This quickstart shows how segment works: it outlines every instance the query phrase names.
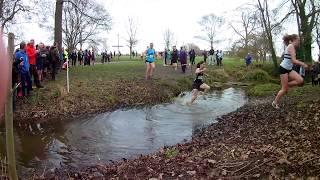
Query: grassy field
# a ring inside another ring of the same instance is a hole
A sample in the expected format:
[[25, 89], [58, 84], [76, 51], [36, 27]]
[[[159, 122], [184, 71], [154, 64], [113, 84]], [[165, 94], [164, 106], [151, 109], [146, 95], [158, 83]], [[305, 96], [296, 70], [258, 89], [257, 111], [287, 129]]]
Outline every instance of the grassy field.
[[[31, 97], [19, 99], [16, 114], [16, 119], [33, 119], [34, 121], [70, 117], [85, 114], [111, 110], [116, 108], [140, 105], [154, 104], [169, 101], [181, 92], [186, 90], [190, 91], [194, 74], [195, 66], [188, 68], [186, 74], [181, 73], [180, 66], [176, 72], [171, 66], [163, 66], [163, 60], [157, 60], [155, 73], [152, 81], [144, 81], [145, 67], [144, 63], [140, 58], [130, 60], [129, 57], [123, 56], [119, 60], [104, 64], [98, 63], [94, 66], [84, 66], [70, 67], [70, 93], [67, 93], [66, 86], [66, 71], [62, 70], [59, 74], [56, 81], [45, 81], [45, 89], [35, 89]], [[265, 69], [272, 67], [270, 64], [264, 64], [254, 63], [250, 69], [246, 68], [242, 59], [230, 58], [223, 59], [223, 67], [208, 66], [209, 71], [205, 81], [209, 86], [214, 86], [217, 82], [222, 83], [231, 81], [236, 82], [248, 82], [256, 84], [275, 83], [277, 78], [270, 75], [266, 71], [262, 70], [261, 66]], [[272, 84], [269, 86], [258, 86], [252, 95], [264, 95], [265, 87], [272, 93], [277, 85]], [[196, 62], [202, 61], [202, 57], [197, 57]]]

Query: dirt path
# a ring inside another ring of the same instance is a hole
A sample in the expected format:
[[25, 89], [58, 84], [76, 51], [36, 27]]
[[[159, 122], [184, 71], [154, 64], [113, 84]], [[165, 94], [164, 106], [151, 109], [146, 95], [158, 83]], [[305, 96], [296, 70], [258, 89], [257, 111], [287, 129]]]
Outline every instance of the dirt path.
[[319, 95], [312, 97], [306, 95], [302, 97], [293, 97], [287, 98], [284, 108], [279, 111], [272, 108], [270, 104], [272, 97], [254, 100], [249, 103], [235, 112], [231, 113], [220, 118], [218, 122], [202, 130], [198, 135], [194, 136], [191, 142], [161, 149], [158, 153], [142, 156], [140, 158], [107, 165], [101, 164], [94, 167], [90, 167], [80, 170], [58, 170], [53, 173], [48, 173], [45, 177], [46, 179], [63, 178], [71, 177], [75, 179], [148, 179], [152, 178], [163, 179], [209, 179], [231, 179], [250, 178], [259, 179], [268, 177], [279, 178], [286, 177], [292, 179], [300, 177], [320, 177], [320, 123], [319, 119], [320, 115]]

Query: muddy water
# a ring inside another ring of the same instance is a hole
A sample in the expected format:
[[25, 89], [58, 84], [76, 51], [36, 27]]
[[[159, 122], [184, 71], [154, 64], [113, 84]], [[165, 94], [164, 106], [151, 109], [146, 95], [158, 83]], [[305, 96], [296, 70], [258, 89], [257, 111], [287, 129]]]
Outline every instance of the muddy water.
[[[66, 166], [80, 167], [94, 164], [100, 162], [107, 162], [119, 160], [123, 158], [134, 158], [141, 154], [150, 153], [154, 152], [166, 145], [172, 145], [186, 140], [190, 140], [193, 134], [197, 132], [200, 128], [214, 122], [216, 118], [222, 115], [235, 110], [245, 104], [247, 99], [243, 90], [239, 89], [230, 88], [223, 91], [215, 91], [205, 97], [200, 96], [194, 105], [186, 107], [185, 103], [190, 100], [191, 94], [187, 92], [182, 94], [172, 103], [159, 105], [137, 109], [118, 110], [113, 112], [104, 113], [88, 119], [79, 119], [63, 124], [57, 124], [54, 128], [53, 132], [40, 135], [26, 135], [16, 134], [16, 140], [17, 158], [19, 165], [19, 171], [26, 173], [35, 170], [52, 169], [57, 167]], [[0, 137], [0, 154], [4, 153], [3, 133]]]

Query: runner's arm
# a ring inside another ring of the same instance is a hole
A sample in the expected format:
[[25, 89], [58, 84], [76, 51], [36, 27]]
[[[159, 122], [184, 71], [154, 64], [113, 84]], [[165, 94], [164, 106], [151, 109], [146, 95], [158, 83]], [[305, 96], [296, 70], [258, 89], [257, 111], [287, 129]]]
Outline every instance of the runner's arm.
[[307, 68], [309, 66], [303, 62], [300, 61], [296, 59], [296, 52], [293, 45], [289, 47], [288, 50], [288, 51], [291, 56], [291, 60], [293, 64], [295, 64], [305, 67], [303, 68]]

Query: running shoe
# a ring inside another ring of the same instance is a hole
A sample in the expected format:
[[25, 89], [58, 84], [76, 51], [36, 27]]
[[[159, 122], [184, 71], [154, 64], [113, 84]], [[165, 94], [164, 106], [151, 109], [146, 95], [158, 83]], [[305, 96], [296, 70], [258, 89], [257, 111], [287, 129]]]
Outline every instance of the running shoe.
[[277, 104], [276, 104], [273, 100], [272, 105], [275, 109], [280, 109], [279, 105]]

